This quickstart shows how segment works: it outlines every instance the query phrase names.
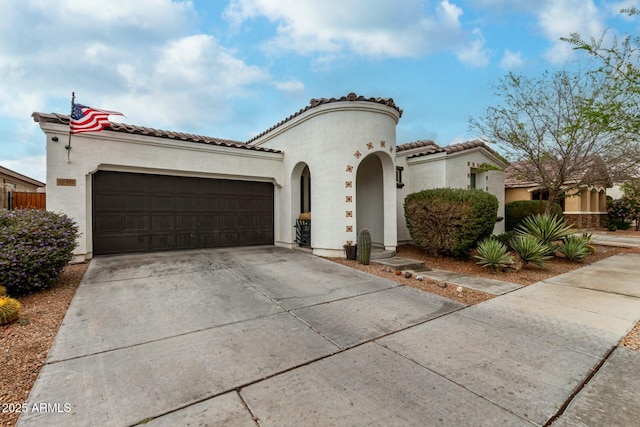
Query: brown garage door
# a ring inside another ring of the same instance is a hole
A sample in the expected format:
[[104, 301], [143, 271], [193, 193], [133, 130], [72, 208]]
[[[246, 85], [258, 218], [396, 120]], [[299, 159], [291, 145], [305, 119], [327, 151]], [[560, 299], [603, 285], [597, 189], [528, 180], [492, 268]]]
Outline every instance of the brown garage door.
[[274, 240], [274, 191], [272, 183], [170, 176], [116, 172], [98, 171], [93, 177], [93, 250], [95, 255], [234, 246], [273, 244]]

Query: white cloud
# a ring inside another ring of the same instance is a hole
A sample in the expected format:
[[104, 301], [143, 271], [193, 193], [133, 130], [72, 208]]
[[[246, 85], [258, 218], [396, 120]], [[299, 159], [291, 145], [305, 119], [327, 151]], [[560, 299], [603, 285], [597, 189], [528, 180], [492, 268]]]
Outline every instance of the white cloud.
[[477, 29], [472, 32], [476, 37], [472, 42], [457, 49], [456, 56], [464, 63], [475, 66], [486, 66], [489, 62], [489, 53], [485, 47], [485, 41], [479, 29]]
[[262, 16], [277, 24], [277, 35], [265, 44], [265, 49], [273, 55], [289, 52], [316, 56], [321, 64], [354, 53], [362, 57], [385, 58], [418, 57], [436, 51], [448, 51], [454, 53], [461, 61], [477, 65], [486, 65], [486, 53], [483, 48], [484, 40], [472, 29], [465, 28], [460, 20], [464, 10], [447, 0], [440, 1], [433, 10], [427, 10], [424, 1], [418, 0], [383, 0], [373, 3], [369, 0], [326, 0], [321, 2], [290, 0], [232, 0], [224, 13], [228, 20], [238, 26], [248, 21]]
[[547, 60], [556, 64], [565, 62], [570, 57], [572, 50], [568, 44], [560, 40], [561, 37], [567, 37], [572, 33], [579, 32], [583, 38], [599, 37], [605, 29], [602, 13], [596, 6], [592, 0], [552, 0], [544, 3], [544, 7], [538, 13], [538, 23], [545, 36], [553, 43], [545, 55]]
[[280, 82], [276, 82], [275, 86], [279, 90], [286, 93], [293, 94], [297, 94], [303, 92], [305, 87], [303, 83], [296, 79], [292, 79]]
[[70, 98], [72, 90], [77, 93], [78, 101], [91, 105], [126, 112], [128, 121], [147, 126], [173, 126], [187, 128], [223, 119], [229, 115], [228, 99], [245, 95], [252, 84], [269, 81], [269, 72], [245, 62], [232, 50], [224, 48], [214, 36], [190, 33], [191, 18], [194, 13], [191, 1], [149, 0], [113, 0], [96, 5], [82, 0], [64, 0], [55, 4], [45, 0], [25, 0], [18, 2], [0, 2], [0, 26], [4, 29], [0, 43], [0, 115], [16, 118], [29, 117], [33, 111], [47, 111], [52, 102]]
[[522, 57], [522, 52], [513, 52], [508, 49], [506, 49], [502, 58], [500, 62], [500, 68], [507, 70], [513, 70], [522, 68], [524, 65], [524, 61]]

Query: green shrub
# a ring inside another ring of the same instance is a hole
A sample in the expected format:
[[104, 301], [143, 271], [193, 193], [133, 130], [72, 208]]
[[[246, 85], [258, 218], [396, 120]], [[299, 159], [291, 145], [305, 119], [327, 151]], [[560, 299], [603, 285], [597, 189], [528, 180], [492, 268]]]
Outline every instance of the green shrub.
[[558, 216], [539, 214], [525, 218], [516, 230], [518, 234], [527, 234], [535, 237], [538, 241], [544, 245], [552, 252], [552, 247], [551, 243], [556, 240], [560, 240], [573, 233], [570, 226], [568, 226], [563, 218]]
[[532, 235], [521, 234], [510, 240], [510, 245], [520, 258], [524, 265], [529, 264], [529, 263], [540, 266], [544, 266], [544, 261], [550, 258], [548, 247]]
[[[516, 229], [525, 218], [537, 214], [543, 213], [546, 207], [547, 201], [542, 200], [542, 208], [539, 200], [523, 200], [521, 201], [514, 201], [505, 204], [505, 230], [508, 231]], [[562, 217], [563, 213], [562, 209], [558, 203], [553, 203], [551, 210], [551, 215]]]
[[632, 198], [624, 196], [622, 198], [610, 201], [607, 205], [608, 220], [607, 224], [607, 228], [612, 231], [619, 229], [622, 230], [626, 230], [630, 228], [634, 219], [636, 219], [639, 210], [638, 201]]
[[470, 190], [443, 188], [420, 191], [407, 196], [404, 207], [407, 224], [412, 238], [418, 246], [431, 253], [445, 255], [452, 255], [458, 257], [466, 257], [469, 251], [481, 240], [490, 236], [497, 219], [498, 202], [496, 197], [489, 193], [474, 189]]
[[74, 221], [65, 215], [41, 210], [15, 210], [11, 211], [3, 210], [0, 214], [0, 282], [6, 286], [8, 294], [14, 296], [26, 294], [49, 287], [72, 258], [72, 253], [76, 245], [76, 239], [78, 235], [78, 228]]
[[573, 260], [582, 261], [591, 253], [590, 238], [584, 235], [580, 236], [576, 235], [569, 235], [561, 243], [554, 248], [568, 259]]
[[514, 263], [513, 257], [508, 252], [506, 245], [492, 237], [485, 239], [479, 243], [477, 248], [478, 254], [473, 256], [479, 260], [478, 264], [485, 268], [490, 267], [496, 270], [502, 269]]

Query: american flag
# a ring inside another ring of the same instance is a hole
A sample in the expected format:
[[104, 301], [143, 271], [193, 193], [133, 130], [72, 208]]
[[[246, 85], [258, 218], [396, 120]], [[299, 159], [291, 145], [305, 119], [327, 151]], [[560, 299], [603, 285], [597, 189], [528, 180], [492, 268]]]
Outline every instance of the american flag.
[[122, 113], [114, 111], [110, 111], [93, 108], [80, 104], [74, 104], [73, 105], [70, 123], [70, 130], [71, 134], [75, 134], [85, 132], [97, 132], [102, 130], [110, 124], [108, 118], [109, 115], [123, 115]]

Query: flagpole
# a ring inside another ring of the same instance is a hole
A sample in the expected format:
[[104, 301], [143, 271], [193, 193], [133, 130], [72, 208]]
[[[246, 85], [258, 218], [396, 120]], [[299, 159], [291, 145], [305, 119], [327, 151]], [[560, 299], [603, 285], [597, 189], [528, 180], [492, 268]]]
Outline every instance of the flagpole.
[[75, 104], [75, 92], [72, 92], [71, 107], [71, 112], [69, 118], [69, 132], [68, 143], [65, 147], [67, 150], [67, 163], [70, 163], [71, 140], [71, 122], [73, 114], [73, 112]]

